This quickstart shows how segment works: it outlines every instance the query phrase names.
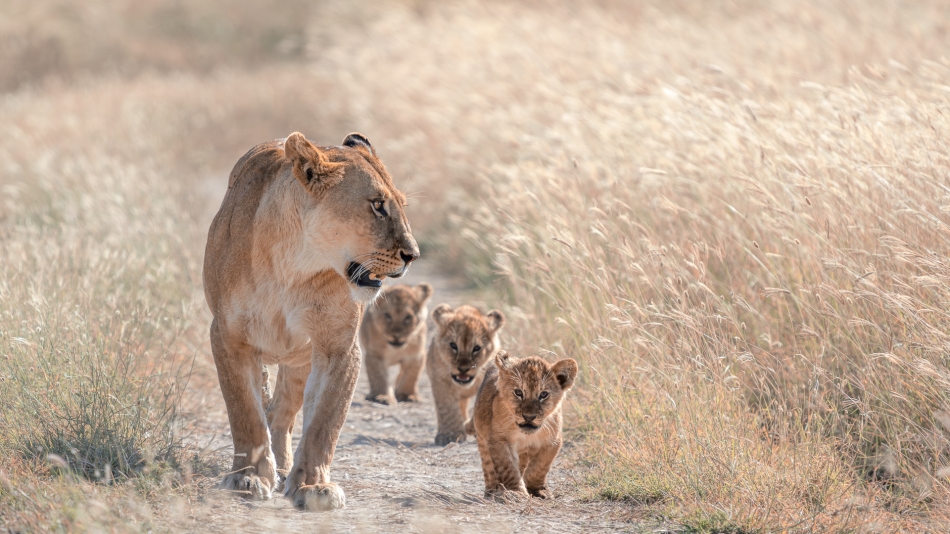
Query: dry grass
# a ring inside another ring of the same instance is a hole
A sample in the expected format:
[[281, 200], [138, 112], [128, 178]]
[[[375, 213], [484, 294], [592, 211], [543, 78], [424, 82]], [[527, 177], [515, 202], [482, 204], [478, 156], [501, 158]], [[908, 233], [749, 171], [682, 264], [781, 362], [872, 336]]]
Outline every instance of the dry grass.
[[[592, 458], [591, 496], [629, 500], [638, 515], [661, 517], [695, 531], [939, 530], [950, 514], [946, 471], [950, 433], [948, 202], [947, 102], [950, 84], [945, 7], [891, 2], [738, 2], [719, 5], [687, 2], [603, 2], [585, 8], [551, 3], [395, 2], [368, 7], [340, 1], [272, 10], [247, 4], [115, 3], [114, 8], [73, 12], [56, 3], [5, 2], [0, 35], [21, 48], [5, 48], [0, 115], [8, 126], [1, 134], [0, 348], [3, 395], [25, 400], [3, 406], [2, 452], [19, 460], [3, 468], [4, 523], [32, 525], [55, 520], [67, 528], [112, 518], [69, 515], [97, 488], [52, 476], [49, 466], [21, 454], [24, 439], [50, 450], [70, 421], [116, 412], [88, 450], [137, 451], [114, 464], [115, 471], [178, 445], [176, 389], [166, 387], [202, 345], [206, 324], [198, 272], [210, 200], [205, 187], [253, 143], [298, 130], [328, 145], [354, 129], [367, 134], [414, 203], [409, 214], [428, 253], [465, 272], [508, 307], [518, 351], [550, 350], [583, 362], [583, 382], [572, 402], [574, 426]], [[41, 483], [53, 496], [31, 503], [15, 489]], [[125, 409], [157, 397], [168, 410]], [[155, 484], [180, 485], [185, 474], [168, 471]], [[70, 463], [91, 454], [67, 449], [60, 456]], [[117, 403], [81, 403], [117, 391]], [[147, 504], [144, 508], [130, 528], [149, 526]], [[29, 420], [45, 406], [44, 426]], [[206, 354], [199, 356], [199, 373], [208, 373]]]

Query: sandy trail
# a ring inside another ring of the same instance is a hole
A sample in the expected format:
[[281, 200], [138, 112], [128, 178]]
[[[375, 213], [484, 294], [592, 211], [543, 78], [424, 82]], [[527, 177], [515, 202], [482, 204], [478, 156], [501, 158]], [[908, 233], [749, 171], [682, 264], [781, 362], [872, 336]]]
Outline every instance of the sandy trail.
[[[364, 400], [370, 388], [363, 368], [336, 451], [331, 470], [333, 480], [342, 486], [347, 498], [346, 509], [324, 513], [308, 513], [295, 510], [288, 499], [278, 496], [266, 502], [250, 502], [215, 490], [219, 477], [196, 477], [192, 502], [166, 510], [162, 522], [177, 530], [264, 532], [282, 531], [297, 532], [575, 532], [633, 530], [634, 526], [619, 519], [625, 514], [623, 505], [583, 501], [580, 489], [584, 474], [571, 443], [566, 443], [550, 474], [549, 483], [556, 497], [552, 500], [531, 499], [505, 504], [483, 500], [483, 478], [475, 440], [443, 447], [433, 444], [436, 428], [434, 404], [428, 378], [424, 372], [420, 386], [421, 402], [384, 406]], [[229, 466], [233, 450], [225, 406], [217, 382], [207, 339], [202, 340], [189, 394], [191, 408], [185, 415], [194, 439], [225, 466]], [[454, 306], [469, 302], [487, 308], [486, 303], [471, 301], [465, 282], [445, 275], [423, 256], [404, 278], [394, 282], [413, 284], [426, 281], [435, 289], [429, 310], [444, 302]], [[208, 205], [216, 209], [227, 186], [216, 179], [207, 184]], [[299, 413], [294, 431], [294, 447], [300, 438], [302, 418]], [[276, 378], [276, 366], [271, 369], [271, 382]], [[392, 378], [399, 368], [391, 368]]]

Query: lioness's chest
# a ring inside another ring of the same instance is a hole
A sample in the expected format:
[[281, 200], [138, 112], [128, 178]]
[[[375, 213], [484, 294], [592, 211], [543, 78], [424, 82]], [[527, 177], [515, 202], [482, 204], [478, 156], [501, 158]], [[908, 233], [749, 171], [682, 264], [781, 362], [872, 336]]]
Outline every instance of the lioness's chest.
[[275, 284], [258, 284], [255, 290], [235, 312], [241, 315], [246, 326], [245, 334], [247, 343], [259, 349], [265, 364], [303, 365], [309, 363], [314, 350], [329, 354], [347, 351], [353, 345], [360, 318], [361, 307], [351, 299], [348, 291], [339, 291], [331, 285], [311, 285], [280, 287]]

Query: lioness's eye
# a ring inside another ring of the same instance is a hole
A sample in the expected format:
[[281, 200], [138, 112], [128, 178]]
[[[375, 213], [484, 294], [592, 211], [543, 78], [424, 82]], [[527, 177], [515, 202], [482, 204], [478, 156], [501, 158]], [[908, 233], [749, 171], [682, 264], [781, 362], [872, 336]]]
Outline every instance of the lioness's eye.
[[543, 400], [549, 397], [549, 392], [546, 391], [542, 391], [539, 395], [539, 399], [542, 400]]
[[372, 205], [375, 212], [376, 212], [380, 215], [385, 216], [387, 215], [385, 208], [385, 201], [380, 199], [372, 200]]
[[523, 398], [523, 391], [520, 389], [516, 389], [515, 388], [514, 393], [517, 398]]
[[477, 345], [476, 344], [473, 348], [473, 354], [477, 354], [481, 349], [481, 346]]
[[453, 351], [457, 351], [458, 349], [458, 347], [456, 343], [454, 342], [450, 342], [450, 347]]

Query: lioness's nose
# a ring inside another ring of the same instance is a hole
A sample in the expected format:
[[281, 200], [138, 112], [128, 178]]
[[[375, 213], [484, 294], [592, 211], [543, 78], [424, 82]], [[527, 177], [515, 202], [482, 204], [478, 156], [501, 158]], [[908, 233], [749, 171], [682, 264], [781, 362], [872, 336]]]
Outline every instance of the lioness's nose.
[[418, 250], [412, 250], [408, 251], [402, 250], [400, 252], [400, 257], [407, 265], [418, 258], [420, 255]]

